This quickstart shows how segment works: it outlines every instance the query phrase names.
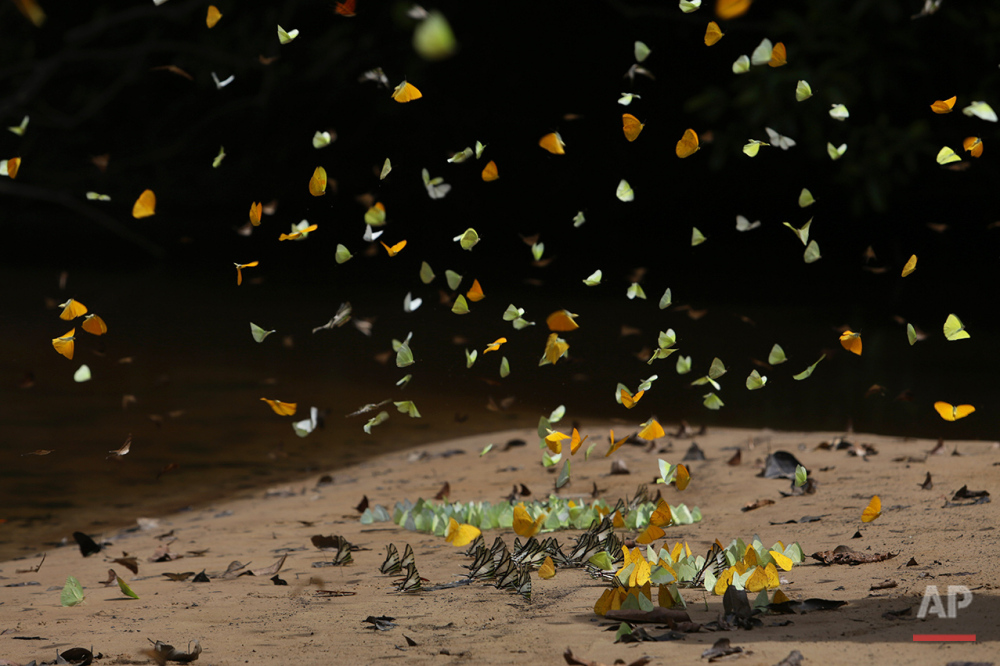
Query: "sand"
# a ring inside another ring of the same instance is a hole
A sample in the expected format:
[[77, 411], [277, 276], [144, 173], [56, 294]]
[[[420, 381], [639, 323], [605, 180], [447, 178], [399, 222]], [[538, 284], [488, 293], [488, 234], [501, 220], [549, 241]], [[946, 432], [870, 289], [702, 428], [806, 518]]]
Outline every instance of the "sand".
[[[567, 647], [580, 659], [630, 663], [646, 654], [654, 664], [706, 663], [701, 654], [722, 636], [745, 652], [726, 659], [748, 664], [776, 664], [798, 649], [809, 664], [938, 664], [993, 661], [1000, 648], [996, 503], [944, 508], [958, 488], [993, 491], [1000, 448], [992, 442], [945, 442], [945, 455], [927, 455], [937, 442], [856, 434], [718, 429], [693, 437], [708, 459], [691, 463], [692, 481], [686, 491], [660, 486], [668, 502], [701, 507], [702, 523], [667, 528], [667, 542], [686, 541], [694, 551], [707, 551], [712, 541], [759, 535], [764, 543], [797, 541], [807, 555], [844, 544], [864, 553], [899, 553], [893, 560], [855, 566], [823, 565], [810, 559], [785, 574], [782, 589], [793, 599], [818, 598], [847, 601], [840, 609], [795, 615], [766, 615], [758, 629], [690, 633], [677, 641], [614, 644], [613, 623], [595, 615], [592, 608], [605, 586], [580, 570], [562, 569], [549, 581], [532, 577], [532, 602], [482, 583], [416, 594], [394, 593], [393, 578], [378, 573], [387, 544], [412, 544], [425, 587], [459, 580], [469, 559], [439, 536], [407, 531], [388, 522], [362, 525], [355, 508], [363, 497], [388, 507], [404, 499], [432, 498], [447, 481], [454, 501], [499, 501], [522, 482], [539, 498], [552, 490], [555, 474], [541, 466], [535, 431], [515, 430], [436, 443], [412, 451], [391, 453], [332, 473], [333, 483], [319, 485], [320, 473], [286, 486], [172, 515], [147, 517], [146, 527], [101, 535], [111, 543], [86, 559], [74, 543], [48, 552], [38, 572], [16, 572], [37, 565], [43, 554], [0, 564], [0, 584], [38, 583], [0, 589], [0, 663], [55, 659], [57, 650], [91, 646], [104, 664], [153, 663], [143, 652], [157, 639], [184, 651], [194, 639], [204, 648], [197, 663], [353, 664], [387, 660], [410, 664], [560, 664]], [[572, 480], [560, 496], [589, 499], [595, 482], [610, 504], [655, 478], [658, 458], [678, 463], [692, 442], [691, 437], [661, 438], [653, 448], [627, 445], [606, 459], [606, 429], [588, 426], [584, 433], [602, 440], [589, 460], [574, 456]], [[757, 477], [768, 451], [789, 450], [808, 468], [818, 485], [816, 494], [782, 498], [790, 482]], [[953, 618], [915, 618], [927, 585], [965, 585], [974, 599]], [[313, 568], [312, 563], [330, 560], [309, 542], [317, 535], [341, 535], [360, 548], [348, 566]], [[695, 623], [716, 621], [722, 609], [721, 597], [689, 589], [681, 591]], [[219, 577], [234, 559], [257, 570], [288, 554], [279, 575], [289, 585], [277, 586], [266, 576]], [[816, 446], [839, 436], [876, 447], [877, 454], [862, 458]], [[87, 599], [75, 607], [60, 606], [60, 592], [70, 574], [80, 579]], [[914, 643], [913, 634], [976, 633], [977, 643]], [[862, 524], [860, 516], [873, 493], [882, 496], [883, 514], [872, 523]], [[115, 586], [100, 585], [113, 567], [141, 598], [129, 599]], [[169, 581], [162, 573], [205, 570], [211, 581], [203, 583]], [[138, 576], [109, 560], [125, 552], [138, 559]], [[149, 558], [167, 543], [182, 559], [154, 564]], [[517, 437], [529, 445], [479, 454], [486, 442], [502, 444]], [[389, 616], [397, 626], [380, 632], [364, 621], [369, 616]], [[610, 476], [611, 459], [623, 460], [632, 474]], [[746, 513], [740, 508], [759, 498], [775, 503]], [[499, 533], [511, 544], [515, 536], [511, 530], [485, 532], [488, 543]], [[353, 596], [321, 597], [317, 590], [349, 591]], [[805, 516], [820, 516], [818, 523], [782, 524]], [[566, 545], [579, 531], [553, 533]], [[892, 579], [897, 587], [872, 591], [873, 585]], [[741, 448], [742, 465], [726, 463]], [[929, 471], [934, 488], [920, 488]], [[654, 636], [667, 631], [650, 625]]]

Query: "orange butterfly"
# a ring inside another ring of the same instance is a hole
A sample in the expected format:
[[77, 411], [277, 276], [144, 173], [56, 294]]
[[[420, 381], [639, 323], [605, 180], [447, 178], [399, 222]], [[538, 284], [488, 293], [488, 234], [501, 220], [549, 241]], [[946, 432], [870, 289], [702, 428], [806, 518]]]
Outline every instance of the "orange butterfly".
[[576, 315], [565, 310], [561, 310], [552, 313], [547, 317], [546, 321], [548, 328], [552, 331], [566, 332], [579, 328], [575, 321]]
[[977, 158], [981, 156], [983, 152], [983, 143], [980, 137], [967, 137], [963, 142], [963, 149], [970, 152], [972, 156]]
[[394, 100], [400, 103], [406, 103], [418, 99], [422, 97], [422, 93], [413, 85], [404, 80], [404, 81], [395, 88], [391, 96]]
[[259, 202], [255, 203], [252, 203], [249, 214], [249, 219], [253, 226], [259, 226], [261, 222], [262, 210], [262, 204]]
[[690, 156], [699, 150], [699, 139], [697, 134], [694, 130], [689, 128], [678, 142], [676, 146], [676, 155], [680, 158], [685, 158]]
[[484, 168], [481, 175], [483, 181], [487, 182], [496, 181], [499, 177], [498, 169], [495, 162], [491, 160]]
[[622, 117], [624, 135], [629, 142], [632, 142], [636, 140], [645, 126], [633, 115], [626, 113]]
[[666, 533], [662, 528], [652, 524], [649, 524], [646, 528], [635, 540], [635, 543], [641, 545], [649, 545], [654, 541], [663, 537]]
[[141, 194], [134, 204], [132, 213], [134, 218], [139, 219], [151, 216], [155, 214], [156, 200], [155, 194], [151, 189], [146, 189]]
[[68, 321], [86, 314], [88, 311], [87, 307], [83, 304], [70, 298], [68, 301], [60, 305], [63, 309], [60, 315], [60, 319]]
[[315, 168], [315, 170], [309, 182], [309, 191], [311, 195], [316, 197], [323, 196], [326, 192], [327, 184], [328, 180], [326, 170], [321, 166]]
[[254, 267], [258, 265], [260, 261], [254, 261], [246, 264], [242, 264], [234, 263], [237, 271], [237, 282], [238, 286], [242, 284], [242, 269], [248, 267]]
[[629, 409], [632, 409], [635, 405], [642, 397], [644, 395], [644, 391], [640, 391], [633, 395], [629, 395], [625, 389], [621, 389], [620, 394], [621, 401], [624, 406]]
[[387, 252], [390, 257], [396, 256], [406, 245], [408, 241], [404, 240], [390, 247], [383, 242], [381, 243]]
[[840, 341], [843, 348], [860, 356], [862, 353], [862, 345], [861, 334], [846, 330], [840, 337]]
[[53, 346], [56, 351], [71, 361], [74, 355], [75, 343], [75, 327], [62, 336], [57, 338], [52, 339]]
[[747, 12], [751, 4], [752, 0], [717, 0], [715, 11], [718, 18], [725, 20], [736, 18]]
[[975, 407], [969, 404], [957, 405], [954, 406], [948, 403], [942, 401], [934, 402], [934, 407], [941, 417], [948, 421], [955, 421], [967, 416], [975, 411]]
[[773, 46], [772, 51], [771, 58], [767, 65], [773, 68], [780, 67], [787, 64], [786, 46], [781, 42], [779, 42]]
[[864, 510], [862, 514], [862, 520], [865, 524], [871, 522], [878, 518], [881, 514], [881, 502], [878, 495], [874, 495], [869, 504]]
[[355, 16], [356, 0], [344, 0], [344, 2], [337, 2], [335, 6], [335, 12], [340, 15], [347, 17], [351, 17]]
[[605, 457], [609, 457], [613, 453], [624, 443], [628, 440], [629, 436], [624, 437], [620, 440], [616, 441], [615, 440], [614, 432], [612, 428], [610, 431], [610, 443], [611, 445]]
[[313, 224], [307, 227], [291, 232], [293, 233], [286, 234], [282, 233], [279, 237], [279, 241], [292, 240], [296, 240], [302, 238], [311, 232], [317, 229], [319, 225]]
[[220, 10], [214, 5], [209, 5], [206, 17], [206, 24], [209, 29], [214, 27], [222, 17]]
[[12, 180], [15, 179], [18, 173], [21, 161], [21, 157], [14, 157], [7, 160], [7, 174]]
[[465, 296], [469, 299], [468, 300], [475, 302], [481, 301], [485, 296], [480, 284], [476, 278]]
[[724, 35], [716, 22], [710, 21], [707, 27], [704, 39], [706, 46], [711, 46], [717, 43]]
[[107, 328], [106, 324], [101, 317], [91, 314], [86, 316], [82, 325], [83, 330], [94, 335], [99, 336], [107, 333]]
[[287, 403], [277, 400], [273, 400], [265, 398], [260, 399], [268, 404], [276, 414], [284, 416], [291, 416], [296, 413], [297, 403]]
[[539, 146], [552, 154], [561, 155], [565, 154], [564, 145], [562, 138], [558, 133], [553, 132], [545, 135], [539, 141]]
[[639, 431], [638, 436], [643, 439], [650, 440], [654, 440], [665, 436], [665, 432], [660, 424], [654, 419], [653, 419]]
[[951, 112], [957, 100], [957, 96], [953, 96], [952, 98], [945, 100], [938, 100], [929, 106], [933, 112], [937, 114], [946, 114]]

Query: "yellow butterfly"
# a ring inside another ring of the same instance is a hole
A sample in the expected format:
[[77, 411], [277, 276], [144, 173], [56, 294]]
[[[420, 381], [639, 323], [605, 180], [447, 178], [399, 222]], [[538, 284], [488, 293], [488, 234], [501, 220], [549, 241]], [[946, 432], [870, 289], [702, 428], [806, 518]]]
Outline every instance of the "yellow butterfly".
[[669, 526], [672, 522], [672, 513], [668, 504], [661, 498], [658, 503], [656, 508], [650, 517], [650, 524], [655, 526], [662, 527]]
[[213, 28], [223, 16], [219, 9], [214, 5], [210, 5], [208, 8], [206, 18], [206, 24], [209, 29]]
[[953, 341], [963, 339], [967, 339], [971, 337], [969, 333], [965, 329], [965, 327], [961, 320], [954, 314], [949, 314], [943, 327], [944, 334], [949, 341]]
[[717, 43], [724, 35], [716, 22], [712, 21], [708, 23], [708, 24], [704, 38], [704, 42], [707, 46], [711, 46]]
[[316, 197], [325, 195], [328, 181], [326, 170], [321, 166], [317, 166], [309, 182], [309, 191], [311, 195]]
[[60, 337], [52, 339], [53, 346], [56, 351], [71, 361], [74, 355], [75, 343], [75, 328]]
[[862, 522], [867, 523], [871, 522], [878, 518], [881, 514], [881, 502], [878, 495], [874, 495], [869, 504], [864, 510], [862, 514]]
[[846, 330], [840, 337], [840, 341], [843, 348], [860, 356], [862, 353], [862, 345], [861, 334]]
[[[303, 238], [311, 232], [317, 229], [319, 225], [313, 224], [300, 228], [293, 226], [296, 230], [291, 233], [287, 234], [282, 233], [279, 237], [279, 241], [292, 240], [298, 240]], [[306, 224], [304, 222], [300, 224]]]
[[974, 406], [968, 404], [958, 405], [952, 405], [945, 402], [939, 401], [934, 403], [934, 408], [945, 421], [954, 421], [963, 418], [976, 411]]
[[406, 246], [407, 242], [406, 240], [403, 240], [390, 247], [383, 242], [381, 243], [386, 250], [389, 256], [391, 257], [395, 256]]
[[580, 435], [577, 429], [573, 428], [570, 444], [571, 455], [575, 454], [586, 440], [589, 438], [589, 435], [584, 437], [581, 439]]
[[690, 156], [699, 150], [699, 139], [697, 134], [694, 130], [689, 128], [685, 132], [681, 139], [677, 142], [676, 149], [676, 155], [680, 158], [685, 158]]
[[951, 112], [957, 100], [957, 96], [953, 96], [952, 98], [945, 100], [938, 100], [929, 106], [933, 112], [937, 114], [946, 114]]
[[406, 103], [418, 99], [422, 97], [422, 93], [413, 85], [404, 80], [404, 81], [395, 88], [391, 96], [394, 100], [400, 103]]
[[21, 157], [14, 157], [0, 162], [0, 166], [4, 166], [5, 168], [6, 175], [12, 179], [15, 179], [18, 173], [21, 161]]
[[99, 336], [107, 333], [107, 328], [106, 324], [101, 317], [91, 314], [86, 316], [82, 325], [83, 330], [94, 335]]
[[551, 557], [547, 556], [542, 564], [539, 568], [538, 573], [539, 578], [544, 579], [552, 579], [556, 574], [556, 570]]
[[498, 169], [495, 162], [491, 160], [483, 169], [481, 175], [483, 181], [487, 182], [496, 181], [499, 177]]
[[554, 132], [544, 135], [539, 141], [539, 146], [552, 154], [561, 155], [565, 154], [564, 146], [565, 145], [559, 133]]
[[252, 203], [250, 208], [249, 217], [250, 221], [253, 226], [259, 226], [261, 222], [262, 210], [262, 203], [258, 202], [256, 203]]
[[480, 284], [476, 278], [465, 296], [469, 299], [468, 300], [475, 302], [481, 301], [485, 296]]
[[538, 534], [547, 517], [547, 514], [542, 513], [534, 520], [531, 519], [523, 503], [519, 503], [514, 509], [513, 514], [513, 529], [518, 536], [529, 538]]
[[644, 124], [639, 121], [636, 117], [627, 113], [622, 115], [623, 127], [623, 131], [626, 138], [630, 143], [636, 140], [644, 127]]
[[449, 518], [449, 524], [446, 533], [446, 542], [450, 543], [454, 546], [459, 547], [467, 545], [481, 535], [481, 530], [473, 525], [467, 524], [460, 524], [453, 518]]
[[141, 194], [136, 201], [133, 207], [132, 213], [134, 218], [139, 219], [155, 215], [156, 199], [154, 192], [149, 189], [145, 189]]
[[296, 413], [297, 403], [287, 403], [276, 400], [273, 400], [265, 398], [260, 399], [268, 404], [276, 414], [283, 416], [291, 416]]
[[648, 423], [644, 425], [637, 435], [641, 438], [648, 440], [654, 440], [665, 436], [665, 432], [660, 424], [655, 419], [651, 419]]
[[259, 261], [254, 261], [246, 264], [242, 264], [234, 263], [237, 271], [237, 281], [238, 287], [242, 282], [242, 269], [248, 267], [256, 267], [259, 263]]
[[639, 391], [633, 395], [629, 395], [625, 389], [621, 389], [620, 394], [622, 404], [628, 409], [632, 409], [635, 405], [642, 397], [644, 395], [644, 391]]
[[918, 259], [916, 255], [911, 255], [911, 256], [904, 266], [902, 273], [902, 277], [906, 277], [915, 271], [917, 264]]
[[649, 545], [654, 541], [663, 537], [666, 533], [662, 528], [652, 524], [649, 524], [646, 528], [635, 540], [635, 543], [641, 545]]
[[623, 437], [621, 440], [615, 441], [615, 436], [612, 428], [610, 431], [610, 447], [605, 457], [609, 457], [613, 453], [624, 443], [628, 440], [629, 436]]
[[718, 18], [725, 20], [736, 18], [747, 12], [751, 4], [752, 0], [717, 0], [715, 11]]
[[87, 307], [83, 304], [73, 299], [71, 299], [60, 305], [62, 311], [59, 318], [68, 321], [74, 319], [87, 313], [88, 311]]
[[554, 364], [568, 351], [569, 345], [563, 340], [559, 338], [557, 333], [551, 333], [547, 340], [544, 354], [545, 358], [549, 363]]
[[483, 354], [493, 351], [498, 351], [501, 345], [507, 342], [507, 338], [501, 337], [489, 345], [487, 347], [484, 351]]
[[678, 490], [681, 491], [685, 490], [691, 480], [690, 474], [685, 465], [678, 463], [675, 481], [675, 485]]

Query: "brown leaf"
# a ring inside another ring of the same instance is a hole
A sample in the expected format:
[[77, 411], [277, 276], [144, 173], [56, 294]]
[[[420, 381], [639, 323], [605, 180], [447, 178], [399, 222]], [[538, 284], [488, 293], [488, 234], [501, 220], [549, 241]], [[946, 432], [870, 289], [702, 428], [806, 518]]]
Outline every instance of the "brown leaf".
[[108, 569], [108, 578], [104, 581], [100, 581], [103, 586], [107, 587], [116, 584], [118, 577], [116, 573], [113, 569]]
[[738, 449], [734, 454], [727, 462], [728, 465], [733, 466], [738, 466], [741, 464], [742, 460], [741, 450]]
[[746, 512], [754, 510], [769, 505], [775, 504], [775, 500], [765, 499], [759, 499], [755, 501], [748, 503], [741, 508], [741, 511]]
[[636, 609], [628, 609], [610, 610], [604, 615], [607, 619], [633, 623], [638, 622], [665, 624], [673, 628], [677, 622], [691, 622], [691, 618], [686, 611], [674, 610], [655, 606], [651, 611], [644, 611]]
[[449, 482], [445, 482], [434, 498], [436, 500], [443, 500], [450, 497], [451, 490]]
[[177, 582], [183, 582], [188, 578], [194, 575], [194, 571], [188, 571], [190, 572], [176, 573], [163, 572], [162, 575], [166, 576], [169, 580]]
[[871, 585], [870, 590], [872, 591], [895, 588], [898, 584], [895, 580], [887, 579], [887, 580], [877, 583]]
[[855, 551], [846, 546], [838, 546], [834, 551], [825, 551], [813, 553], [810, 557], [828, 565], [831, 564], [846, 564], [853, 565], [885, 561], [895, 557], [900, 553], [890, 553], [892, 552], [866, 554]]
[[230, 563], [225, 572], [220, 576], [223, 578], [234, 578], [249, 572], [240, 573], [249, 563], [244, 564], [235, 560]]
[[138, 561], [136, 557], [130, 557], [122, 556], [124, 557], [112, 559], [113, 563], [118, 564], [130, 570], [134, 574], [138, 574]]

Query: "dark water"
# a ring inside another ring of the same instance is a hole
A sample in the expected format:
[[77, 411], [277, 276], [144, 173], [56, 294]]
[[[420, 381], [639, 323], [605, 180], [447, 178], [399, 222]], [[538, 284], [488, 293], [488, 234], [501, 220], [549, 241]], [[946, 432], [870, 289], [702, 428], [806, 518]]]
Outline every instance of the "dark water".
[[[97, 532], [131, 523], [137, 518], [249, 492], [382, 453], [437, 440], [517, 426], [531, 426], [560, 403], [568, 406], [570, 419], [624, 418], [636, 424], [655, 413], [661, 420], [792, 429], [845, 429], [926, 436], [990, 438], [995, 420], [986, 409], [959, 423], [944, 423], [930, 408], [934, 399], [975, 394], [978, 405], [997, 398], [978, 362], [983, 330], [964, 344], [930, 340], [909, 348], [902, 327], [887, 324], [865, 339], [865, 354], [859, 358], [840, 350], [829, 311], [702, 304], [709, 312], [695, 322], [686, 313], [630, 302], [617, 293], [574, 302], [582, 328], [569, 334], [570, 360], [537, 368], [547, 333], [542, 320], [552, 306], [541, 287], [494, 290], [463, 319], [436, 302], [436, 289], [424, 288], [425, 303], [419, 311], [404, 315], [396, 297], [354, 286], [355, 314], [374, 320], [371, 338], [351, 326], [311, 334], [338, 309], [340, 294], [322, 298], [266, 280], [236, 287], [232, 275], [173, 270], [167, 263], [146, 267], [70, 273], [66, 292], [58, 291], [58, 272], [21, 269], [4, 275], [5, 284], [24, 285], [4, 298], [8, 315], [0, 323], [3, 423], [0, 447], [0, 557], [27, 553], [78, 530]], [[49, 340], [69, 328], [49, 306], [74, 294], [108, 322], [109, 334], [99, 339], [78, 330], [76, 356], [71, 362], [54, 353]], [[670, 325], [679, 331], [681, 351], [696, 358], [692, 374], [677, 376], [673, 358], [646, 365], [633, 356]], [[424, 418], [410, 420], [388, 405], [392, 418], [368, 435], [361, 430], [367, 416], [343, 417], [362, 405], [387, 399], [415, 401]], [[713, 413], [700, 405], [704, 387], [689, 387], [717, 353], [731, 370], [722, 378], [724, 409]], [[777, 340], [792, 360], [780, 368], [762, 370], [772, 381], [763, 391], [746, 392], [744, 378]], [[617, 381], [633, 386], [655, 372], [661, 377], [635, 410], [629, 413], [612, 401]], [[481, 348], [505, 334], [512, 375], [499, 379], [500, 354], [482, 355], [472, 370], [465, 368], [464, 348]], [[375, 358], [412, 330], [416, 364], [403, 370]], [[313, 405], [329, 412], [324, 428], [299, 439], [289, 426]], [[543, 324], [517, 333], [499, 316], [510, 300]], [[299, 403], [296, 417], [278, 417], [260, 400], [261, 396]], [[809, 380], [796, 383], [789, 378], [824, 352], [829, 354]], [[250, 320], [279, 332], [257, 345], [248, 332]], [[105, 457], [132, 434], [132, 451], [119, 463]], [[80, 363], [88, 363], [94, 379], [80, 385], [71, 378]], [[487, 402], [516, 398], [507, 412], [490, 411]], [[886, 386], [886, 395], [864, 396], [874, 382]], [[414, 380], [403, 390], [394, 383], [409, 372]], [[622, 336], [621, 325], [641, 328], [641, 334]], [[894, 399], [902, 390], [912, 391], [913, 402]], [[21, 455], [37, 449], [53, 450], [48, 456]], [[135, 395], [137, 402], [123, 409], [124, 394]]]

